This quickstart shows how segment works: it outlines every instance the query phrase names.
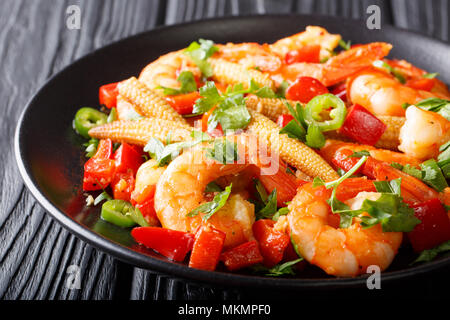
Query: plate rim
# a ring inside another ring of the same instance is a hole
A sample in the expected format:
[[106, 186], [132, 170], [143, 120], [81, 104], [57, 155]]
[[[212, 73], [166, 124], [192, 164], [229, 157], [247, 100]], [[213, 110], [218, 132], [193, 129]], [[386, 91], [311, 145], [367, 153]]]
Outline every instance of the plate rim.
[[[14, 135], [14, 153], [19, 172], [25, 184], [35, 199], [51, 217], [72, 234], [100, 250], [107, 253], [120, 260], [138, 267], [170, 275], [184, 279], [225, 286], [237, 285], [247, 287], [279, 287], [287, 289], [325, 288], [342, 288], [359, 287], [365, 284], [370, 274], [349, 278], [341, 278], [335, 277], [319, 279], [285, 278], [277, 278], [229, 273], [220, 271], [207, 271], [190, 268], [188, 266], [158, 259], [142, 253], [132, 250], [97, 233], [73, 219], [59, 209], [41, 192], [28, 167], [24, 157], [25, 151], [21, 147], [21, 140], [24, 136], [24, 119], [43, 89], [56, 80], [59, 76], [86, 59], [121, 43], [162, 31], [204, 23], [267, 18], [272, 19], [287, 17], [295, 17], [300, 18], [304, 17], [321, 19], [328, 18], [334, 20], [344, 20], [351, 23], [363, 22], [363, 19], [357, 19], [318, 14], [291, 14], [275, 14], [230, 16], [202, 19], [165, 26], [161, 25], [118, 40], [96, 49], [71, 62], [46, 80], [34, 93], [26, 104], [19, 117]], [[387, 271], [382, 273], [383, 282], [398, 280], [420, 275], [450, 265], [450, 256], [442, 259], [415, 266], [405, 270]], [[385, 22], [383, 26], [408, 34], [421, 37], [429, 41], [436, 42], [449, 46], [449, 43], [428, 36], [418, 32], [396, 27]]]

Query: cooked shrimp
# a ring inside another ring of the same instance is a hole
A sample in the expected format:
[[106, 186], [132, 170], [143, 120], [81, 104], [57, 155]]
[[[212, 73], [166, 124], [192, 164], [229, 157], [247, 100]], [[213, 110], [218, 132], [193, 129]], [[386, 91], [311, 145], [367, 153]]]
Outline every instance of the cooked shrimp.
[[283, 66], [280, 73], [286, 81], [293, 81], [300, 76], [307, 76], [315, 78], [322, 82], [326, 86], [334, 85], [359, 72], [363, 69], [371, 65], [374, 61], [382, 58], [388, 54], [392, 47], [390, 44], [381, 42], [375, 42], [356, 47], [342, 52], [337, 55], [332, 57], [326, 63], [295, 63]]
[[177, 80], [178, 75], [183, 71], [191, 71], [195, 77], [200, 78], [202, 74], [200, 70], [191, 59], [181, 51], [172, 52], [162, 56], [145, 67], [140, 74], [139, 79], [142, 82], [151, 89], [156, 89], [160, 86], [177, 89], [180, 89], [180, 84]]
[[135, 188], [133, 192], [133, 198], [136, 202], [140, 203], [149, 195], [155, 191], [156, 184], [161, 176], [164, 172], [167, 166], [159, 167], [157, 165], [157, 160], [150, 159], [141, 165], [136, 173]]
[[[204, 223], [208, 223], [226, 233], [225, 247], [232, 247], [248, 240], [253, 236], [251, 231], [254, 220], [254, 206], [239, 195], [231, 195], [226, 205], [205, 222], [200, 215], [189, 217], [185, 216], [205, 201], [204, 192], [207, 184], [223, 176], [239, 173], [247, 168], [248, 164], [222, 164], [213, 159], [204, 156], [203, 146], [198, 146], [183, 153], [170, 163], [157, 183], [155, 195], [155, 209], [158, 217], [163, 227], [186, 232], [194, 232], [198, 226]], [[244, 157], [246, 152], [244, 143], [245, 135], [235, 136], [238, 150], [239, 158]]]
[[438, 92], [432, 92], [414, 89], [402, 84], [391, 75], [386, 72], [372, 68], [368, 68], [347, 79], [347, 94], [352, 103], [361, 105], [377, 115], [398, 116], [405, 116], [405, 109], [402, 107], [404, 103], [414, 104], [424, 99], [432, 97], [437, 97], [446, 98]]
[[[327, 190], [323, 187], [314, 188], [311, 182], [301, 187], [289, 206], [288, 224], [292, 240], [296, 244], [301, 255], [312, 264], [316, 265], [331, 275], [346, 277], [359, 275], [366, 272], [367, 267], [371, 265], [378, 265], [381, 270], [385, 270], [393, 260], [402, 241], [402, 232], [383, 232], [380, 225], [365, 229], [361, 227], [359, 219], [355, 218], [352, 225], [348, 229], [337, 228], [336, 223], [336, 216], [331, 212], [327, 201], [330, 197], [331, 190]], [[376, 199], [377, 193], [363, 193], [356, 196], [357, 200], [347, 201], [356, 209], [358, 203], [362, 203], [361, 198]]]
[[401, 143], [398, 148], [402, 151], [409, 155], [419, 159], [424, 160], [431, 158], [435, 158], [439, 153], [439, 147], [443, 144], [450, 140], [450, 122], [439, 114], [434, 112], [423, 110], [415, 106], [410, 106], [406, 111], [406, 121], [404, 125], [401, 129], [399, 138]]
[[270, 52], [268, 45], [261, 45], [257, 43], [242, 43], [238, 44], [228, 43], [225, 45], [217, 45], [219, 51], [214, 54], [214, 57], [220, 58], [243, 65], [248, 69], [258, 69], [263, 72], [272, 72], [276, 71], [281, 67], [282, 63], [281, 59], [275, 54]]
[[316, 26], [307, 26], [305, 31], [301, 32], [285, 38], [281, 39], [270, 45], [270, 50], [276, 54], [283, 59], [289, 51], [294, 50], [300, 49], [305, 46], [310, 45], [320, 45], [321, 48], [320, 53], [320, 59], [330, 58], [331, 52], [337, 47], [340, 40], [341, 40], [341, 36], [337, 34], [329, 34], [327, 30], [323, 28]]
[[361, 145], [333, 140], [327, 140], [326, 144], [319, 152], [327, 162], [336, 164], [336, 159], [341, 158], [344, 153], [344, 149], [352, 151], [359, 151], [366, 150], [370, 152], [370, 157], [364, 166], [362, 172], [369, 177], [378, 180], [392, 180], [401, 178], [402, 197], [407, 201], [411, 203], [418, 203], [436, 198], [440, 195], [435, 190], [429, 187], [422, 181], [391, 166], [393, 162], [399, 163], [403, 165], [411, 165], [417, 167], [422, 161], [402, 153], [379, 149], [365, 145]]

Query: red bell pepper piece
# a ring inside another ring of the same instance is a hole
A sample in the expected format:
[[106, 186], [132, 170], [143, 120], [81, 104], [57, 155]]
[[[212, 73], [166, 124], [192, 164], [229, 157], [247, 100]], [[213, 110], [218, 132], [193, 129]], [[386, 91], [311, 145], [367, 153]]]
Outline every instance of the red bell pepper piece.
[[419, 252], [424, 250], [431, 249], [444, 242], [450, 240], [450, 220], [444, 207], [439, 200], [436, 198], [412, 206], [415, 212], [415, 216], [422, 222], [414, 227], [414, 230], [408, 233], [408, 237], [413, 247], [414, 251]]
[[285, 57], [285, 63], [289, 65], [290, 64], [299, 62], [318, 63], [320, 62], [320, 54], [321, 46], [319, 45], [306, 45], [301, 48], [296, 50], [292, 50], [287, 53]]
[[200, 98], [200, 94], [196, 91], [191, 93], [183, 94], [166, 96], [165, 98], [166, 100], [178, 113], [183, 115], [192, 113], [194, 104], [196, 100]]
[[254, 240], [242, 244], [227, 251], [222, 253], [220, 259], [230, 271], [234, 271], [240, 269], [262, 262], [263, 258], [258, 247], [258, 243]]
[[[359, 178], [349, 178], [345, 180], [340, 184], [338, 186], [336, 190], [336, 197], [341, 201], [345, 201], [352, 198], [356, 197], [360, 192], [377, 192], [374, 183], [373, 185], [373, 180], [369, 180], [364, 177]], [[338, 216], [340, 215], [335, 215]]]
[[183, 261], [187, 253], [192, 250], [192, 248], [194, 241], [194, 234], [173, 230], [157, 227], [137, 227], [132, 230], [131, 233], [136, 242], [156, 251], [166, 257], [175, 261]]
[[122, 143], [120, 147], [115, 151], [114, 156], [116, 167], [116, 172], [122, 173], [126, 173], [130, 170], [135, 174], [143, 162], [143, 159], [141, 153], [137, 151], [134, 147], [126, 143]]
[[379, 139], [387, 128], [385, 124], [375, 116], [366, 109], [361, 106], [356, 104], [351, 107], [345, 120], [343, 126], [339, 130], [339, 132], [363, 144], [374, 145]]
[[99, 141], [99, 142], [96, 153], [94, 154], [93, 158], [107, 159], [111, 159], [112, 158], [113, 148], [113, 144], [111, 140], [112, 139], [103, 139]]
[[422, 78], [420, 79], [414, 79], [408, 80], [405, 84], [405, 85], [414, 89], [427, 91], [431, 91], [435, 84], [435, 79], [426, 78]]
[[135, 208], [139, 209], [146, 220], [151, 226], [155, 226], [159, 225], [159, 220], [156, 214], [156, 212], [154, 208], [154, 198], [152, 197], [144, 202], [135, 205]]
[[114, 199], [124, 200], [130, 202], [131, 198], [132, 191], [134, 190], [135, 184], [134, 174], [130, 171], [131, 172], [125, 173], [116, 172], [112, 181], [111, 184]]
[[212, 227], [208, 226], [201, 226], [197, 232], [196, 231], [195, 239], [189, 263], [189, 267], [205, 270], [212, 271], [216, 268], [222, 250], [226, 235], [225, 233]]
[[347, 86], [346, 82], [344, 82], [334, 87], [330, 90], [330, 92], [340, 98], [342, 101], [347, 102]]
[[102, 139], [99, 143], [97, 150], [94, 156], [85, 163], [84, 168], [83, 186], [83, 190], [88, 191], [100, 190], [106, 188], [110, 184], [114, 177], [115, 167], [114, 160], [111, 160], [113, 147], [111, 139]]
[[279, 166], [278, 171], [274, 174], [264, 174], [265, 169], [262, 166], [256, 169], [256, 176], [261, 182], [264, 187], [269, 194], [276, 188], [277, 190], [277, 202], [278, 206], [284, 206], [286, 202], [290, 201], [296, 194], [299, 183], [294, 175], [287, 172], [287, 166], [283, 161], [279, 160]]
[[277, 120], [277, 125], [281, 128], [285, 127], [288, 123], [294, 119], [294, 117], [292, 115], [288, 114], [283, 114], [279, 116]]
[[273, 220], [265, 219], [260, 219], [254, 223], [252, 228], [254, 236], [258, 242], [262, 256], [264, 257], [264, 264], [268, 267], [272, 267], [279, 263], [282, 260], [284, 252], [290, 241], [290, 239], [288, 235], [280, 231], [273, 229], [275, 223]]
[[215, 108], [216, 107], [213, 107], [207, 112], [203, 114], [201, 121], [202, 131], [204, 132], [208, 132], [208, 134], [214, 137], [219, 137], [224, 135], [221, 125], [220, 124], [220, 122], [215, 129], [209, 132], [208, 131], [208, 120]]
[[[361, 159], [354, 157], [349, 157], [354, 153], [351, 149], [341, 148], [336, 151], [331, 160], [332, 164], [346, 171], [348, 171]], [[362, 167], [361, 167], [354, 173], [359, 173], [362, 169]]]
[[118, 82], [114, 83], [113, 83], [101, 86], [99, 90], [99, 101], [101, 105], [105, 105], [106, 107], [112, 109], [110, 108], [116, 107], [117, 103], [117, 97], [119, 93], [118, 90], [117, 85], [118, 87]]
[[114, 176], [115, 169], [114, 160], [108, 159], [95, 158], [91, 158], [85, 163], [84, 167], [83, 190], [88, 191], [98, 190], [105, 189], [111, 182]]
[[329, 92], [327, 88], [318, 80], [314, 78], [310, 77], [298, 77], [295, 82], [290, 85], [286, 91], [286, 99], [292, 100], [299, 101], [303, 103], [307, 103], [316, 96], [324, 94]]

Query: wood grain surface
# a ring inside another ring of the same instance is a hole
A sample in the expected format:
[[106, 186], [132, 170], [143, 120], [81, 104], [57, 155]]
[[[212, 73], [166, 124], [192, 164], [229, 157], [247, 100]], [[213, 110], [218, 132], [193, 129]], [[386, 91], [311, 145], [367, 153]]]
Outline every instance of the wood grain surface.
[[[13, 150], [13, 135], [19, 115], [28, 100], [48, 78], [78, 58], [95, 49], [122, 38], [162, 25], [167, 25], [206, 18], [235, 15], [282, 13], [319, 13], [354, 18], [365, 18], [367, 5], [376, 4], [381, 8], [383, 22], [418, 31], [445, 41], [449, 41], [449, 4], [447, 0], [422, 1], [418, 0], [393, 0], [389, 1], [373, 0], [300, 0], [296, 1], [272, 0], [168, 0], [98, 1], [52, 0], [1, 0], [0, 5], [0, 75], [0, 144], [0, 298], [5, 299], [182, 299], [190, 300], [205, 299], [224, 300], [273, 295], [275, 291], [267, 292], [263, 291], [255, 292], [234, 288], [219, 288], [197, 283], [193, 283], [139, 269], [119, 261], [76, 238], [52, 219], [32, 197], [22, 182], [15, 161]], [[422, 279], [415, 279], [415, 284], [398, 284], [389, 291], [392, 295], [412, 290], [429, 297], [436, 297], [438, 293], [448, 282], [441, 283], [439, 273]], [[81, 30], [69, 30], [66, 26], [66, 8], [74, 4], [80, 5], [82, 11]], [[81, 269], [81, 289], [75, 290], [66, 288], [67, 268], [71, 265], [78, 265]], [[285, 292], [277, 294], [277, 298], [293, 297]], [[318, 292], [319, 296], [330, 293]]]

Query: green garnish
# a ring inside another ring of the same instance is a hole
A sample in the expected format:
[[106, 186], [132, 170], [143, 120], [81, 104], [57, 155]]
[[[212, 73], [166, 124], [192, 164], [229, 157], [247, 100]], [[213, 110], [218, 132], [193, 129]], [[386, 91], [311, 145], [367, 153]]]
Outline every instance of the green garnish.
[[107, 118], [107, 123], [110, 123], [117, 120], [117, 109], [113, 107], [110, 112]]
[[203, 133], [199, 133], [194, 130], [190, 135], [195, 139], [192, 141], [187, 141], [169, 144], [165, 145], [158, 139], [154, 137], [151, 138], [144, 148], [144, 151], [149, 153], [151, 157], [157, 161], [157, 166], [164, 166], [171, 162], [175, 158], [179, 155], [181, 150], [184, 149], [190, 148], [202, 142], [209, 141], [209, 137], [206, 137]]
[[99, 142], [99, 140], [95, 138], [92, 138], [87, 142], [83, 144], [86, 148], [85, 150], [86, 154], [86, 157], [90, 158], [94, 156], [97, 150]]
[[205, 221], [209, 219], [210, 217], [224, 206], [230, 195], [232, 187], [232, 183], [226, 187], [224, 191], [219, 193], [215, 195], [212, 201], [201, 204], [201, 205], [187, 214], [187, 217], [192, 217], [197, 216], [200, 212], [206, 214], [201, 218]]
[[184, 52], [190, 57], [200, 70], [202, 72], [203, 76], [207, 78], [213, 76], [213, 71], [211, 65], [206, 60], [213, 55], [213, 54], [219, 50], [219, 48], [215, 46], [213, 41], [203, 39], [199, 39], [199, 42], [195, 41], [190, 44], [188, 48]]
[[373, 62], [373, 66], [379, 68], [387, 70], [390, 73], [401, 83], [404, 84], [406, 83], [406, 79], [404, 77], [397, 69], [392, 67], [386, 62], [382, 60], [377, 60]]
[[426, 250], [422, 251], [417, 259], [410, 264], [415, 264], [421, 262], [427, 262], [431, 261], [439, 254], [448, 251], [450, 251], [450, 240], [449, 240], [431, 249]]
[[221, 192], [223, 191], [222, 187], [217, 184], [217, 183], [213, 181], [208, 184], [205, 189], [205, 192]]
[[363, 156], [370, 156], [370, 152], [366, 150], [360, 150], [362, 151], [353, 152], [353, 154], [346, 157], [345, 159], [352, 158], [361, 158]]
[[343, 49], [347, 51], [348, 50], [350, 50], [351, 46], [351, 42], [350, 40], [346, 42], [344, 40], [340, 39], [338, 45], [339, 43], [339, 46]]
[[192, 72], [188, 71], [184, 71], [180, 73], [180, 74], [177, 78], [177, 80], [181, 85], [180, 89], [167, 88], [167, 87], [160, 86], [156, 87], [164, 90], [163, 91], [164, 95], [173, 95], [184, 94], [192, 92], [197, 91], [197, 84], [195, 80], [195, 78]]
[[96, 197], [94, 201], [94, 205], [96, 206], [97, 205], [104, 200], [112, 200], [113, 198], [105, 191], [104, 191]]
[[229, 164], [239, 160], [237, 148], [237, 144], [228, 140], [215, 140], [214, 143], [213, 148], [206, 148], [207, 156], [223, 164]]
[[437, 98], [429, 98], [421, 101], [414, 105], [424, 110], [435, 112], [439, 114], [445, 118], [450, 121], [450, 100], [446, 100]]
[[420, 165], [424, 174], [422, 180], [429, 185], [438, 191], [441, 192], [448, 186], [447, 182], [438, 164], [433, 158], [424, 162]]
[[273, 190], [267, 198], [265, 202], [265, 206], [255, 214], [257, 220], [262, 219], [271, 219], [273, 216], [277, 211], [277, 191], [275, 187]]
[[279, 264], [271, 268], [268, 268], [262, 265], [257, 265], [252, 267], [253, 272], [263, 273], [267, 276], [277, 276], [290, 275], [294, 275], [296, 274], [293, 268], [292, 267], [299, 262], [303, 260], [303, 258], [300, 258], [295, 260], [286, 262], [282, 264]]
[[424, 78], [432, 79], [438, 76], [440, 74], [438, 73], [427, 73], [423, 75], [423, 79]]
[[273, 215], [272, 220], [277, 221], [278, 221], [279, 217], [282, 216], [286, 215], [290, 212], [289, 211], [288, 207], [283, 207], [281, 208]]

